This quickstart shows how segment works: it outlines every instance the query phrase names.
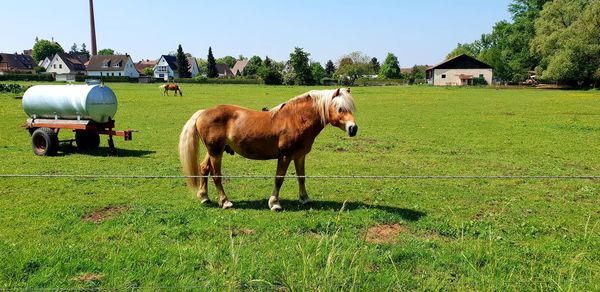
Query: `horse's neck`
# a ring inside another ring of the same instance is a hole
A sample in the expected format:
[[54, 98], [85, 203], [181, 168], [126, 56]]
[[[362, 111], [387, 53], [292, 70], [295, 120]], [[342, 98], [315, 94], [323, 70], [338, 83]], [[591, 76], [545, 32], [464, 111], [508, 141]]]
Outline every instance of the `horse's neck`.
[[300, 135], [310, 135], [316, 137], [324, 127], [319, 114], [312, 104], [312, 100], [306, 100], [296, 104], [285, 106], [282, 109], [277, 115], [282, 119], [291, 119], [291, 125], [298, 131]]

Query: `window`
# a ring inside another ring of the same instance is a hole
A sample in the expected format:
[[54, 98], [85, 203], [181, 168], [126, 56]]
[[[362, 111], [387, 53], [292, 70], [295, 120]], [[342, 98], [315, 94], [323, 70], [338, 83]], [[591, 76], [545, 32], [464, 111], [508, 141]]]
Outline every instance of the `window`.
[[107, 68], [110, 67], [110, 62], [111, 64], [110, 60], [103, 60], [102, 63], [101, 67], [103, 68]]
[[446, 74], [442, 74], [441, 77], [441, 78], [445, 79], [446, 78]]
[[56, 69], [57, 68], [56, 64], [53, 64], [53, 68]]
[[62, 69], [62, 64], [59, 64], [59, 69]]
[[121, 74], [123, 73], [121, 73], [119, 71], [118, 76], [123, 76]]

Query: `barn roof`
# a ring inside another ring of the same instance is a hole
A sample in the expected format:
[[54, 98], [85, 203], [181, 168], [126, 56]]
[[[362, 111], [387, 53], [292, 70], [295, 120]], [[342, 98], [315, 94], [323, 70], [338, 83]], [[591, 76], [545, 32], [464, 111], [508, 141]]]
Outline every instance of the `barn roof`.
[[73, 54], [61, 53], [57, 53], [57, 54], [63, 61], [68, 68], [72, 71], [85, 71], [86, 69], [85, 65], [84, 65], [87, 60], [87, 55]]
[[127, 63], [130, 57], [129, 55], [95, 55], [90, 58], [87, 68], [87, 71], [121, 71], [125, 70], [125, 66]]
[[443, 69], [493, 69], [493, 67], [485, 63], [465, 54], [463, 54], [447, 60], [443, 62], [433, 66], [426, 70]]
[[242, 74], [245, 68], [249, 62], [249, 60], [238, 60], [235, 64], [231, 70], [233, 74], [237, 74], [238, 70], [239, 71], [241, 75]]
[[31, 56], [22, 54], [12, 54], [0, 53], [0, 57], [1, 61], [7, 69], [12, 70], [31, 70], [37, 65]]

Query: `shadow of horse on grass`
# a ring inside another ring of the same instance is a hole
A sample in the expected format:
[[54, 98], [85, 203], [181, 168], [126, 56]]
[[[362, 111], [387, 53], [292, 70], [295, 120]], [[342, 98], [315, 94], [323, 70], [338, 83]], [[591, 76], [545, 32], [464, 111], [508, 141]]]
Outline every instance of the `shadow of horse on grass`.
[[[279, 199], [284, 207], [285, 212], [296, 212], [309, 210], [328, 211], [339, 211], [342, 209], [349, 211], [353, 211], [363, 209], [367, 210], [371, 209], [383, 211], [401, 217], [405, 220], [410, 221], [416, 221], [427, 215], [426, 213], [419, 211], [410, 209], [380, 205], [374, 205], [358, 202], [323, 201], [319, 201], [315, 200], [308, 204], [304, 205], [295, 200], [291, 200]], [[249, 200], [235, 201], [234, 208], [239, 209], [263, 210], [267, 211], [268, 199], [262, 199], [260, 200]]]

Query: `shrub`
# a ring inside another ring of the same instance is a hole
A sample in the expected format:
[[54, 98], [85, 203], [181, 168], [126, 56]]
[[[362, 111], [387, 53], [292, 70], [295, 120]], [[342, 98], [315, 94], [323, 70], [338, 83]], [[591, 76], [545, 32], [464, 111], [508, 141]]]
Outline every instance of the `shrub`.
[[0, 81], [54, 81], [54, 77], [50, 74], [20, 74], [10, 73], [8, 74], [0, 75]]
[[198, 77], [199, 78], [178, 78], [173, 81], [176, 83], [187, 83], [210, 84], [260, 84], [260, 79], [237, 78], [233, 79], [219, 78], [205, 78], [207, 77], [202, 78]]
[[484, 77], [476, 77], [478, 78], [473, 78], [473, 85], [478, 86], [487, 86], [488, 84]]
[[17, 84], [0, 84], [0, 93], [3, 93], [8, 92], [17, 94], [23, 92], [29, 88], [29, 86], [24, 86]]

